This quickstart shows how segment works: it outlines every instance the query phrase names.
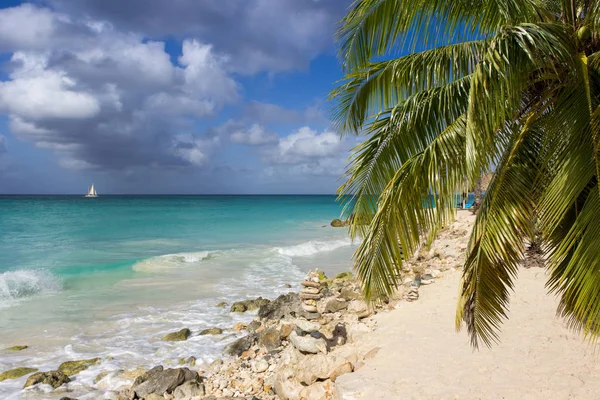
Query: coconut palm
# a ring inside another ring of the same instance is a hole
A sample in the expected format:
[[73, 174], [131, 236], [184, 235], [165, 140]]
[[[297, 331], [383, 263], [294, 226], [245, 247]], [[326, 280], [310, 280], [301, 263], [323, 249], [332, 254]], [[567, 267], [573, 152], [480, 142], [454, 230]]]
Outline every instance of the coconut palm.
[[600, 331], [600, 189], [598, 182], [600, 167], [600, 0], [360, 0], [352, 4], [338, 31], [340, 54], [346, 77], [332, 93], [334, 125], [344, 134], [364, 135], [364, 141], [355, 149], [340, 194], [347, 198], [346, 212], [353, 215], [350, 232], [364, 238], [355, 254], [355, 269], [368, 299], [377, 299], [391, 294], [398, 287], [403, 257], [413, 255], [427, 236], [433, 235], [454, 218], [455, 194], [473, 186], [481, 175], [494, 169], [494, 177], [483, 200], [468, 245], [457, 310], [457, 328], [465, 322], [473, 345], [490, 345], [499, 339], [499, 328], [508, 313], [509, 298], [527, 242], [539, 231], [547, 262], [549, 291], [560, 298], [558, 313], [567, 319], [569, 325], [595, 339]]

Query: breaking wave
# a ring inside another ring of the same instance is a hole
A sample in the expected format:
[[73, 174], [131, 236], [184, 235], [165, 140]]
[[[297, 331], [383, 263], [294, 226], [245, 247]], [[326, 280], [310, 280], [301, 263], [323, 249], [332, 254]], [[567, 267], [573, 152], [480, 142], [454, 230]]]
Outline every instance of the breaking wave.
[[14, 271], [10, 271], [0, 274], [0, 307], [7, 306], [18, 300], [35, 296], [40, 294], [53, 293], [59, 292], [62, 288], [62, 283], [60, 279], [46, 270], [18, 270]]

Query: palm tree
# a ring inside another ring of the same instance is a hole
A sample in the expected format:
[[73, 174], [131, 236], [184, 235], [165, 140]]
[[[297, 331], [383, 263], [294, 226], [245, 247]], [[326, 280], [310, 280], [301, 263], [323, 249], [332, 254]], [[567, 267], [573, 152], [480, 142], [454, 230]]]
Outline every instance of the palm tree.
[[455, 193], [464, 191], [494, 166], [495, 174], [484, 198], [469, 241], [457, 309], [457, 329], [465, 322], [473, 345], [496, 343], [500, 325], [507, 316], [509, 297], [527, 243], [539, 229], [547, 262], [549, 291], [561, 297], [558, 312], [572, 327], [595, 339], [600, 332], [600, 192], [598, 181], [600, 166], [600, 0], [358, 0], [351, 6], [338, 31], [341, 58], [347, 76], [332, 93], [334, 125], [344, 134], [364, 135], [364, 142], [355, 148], [340, 194], [348, 199], [345, 212], [353, 215], [350, 233], [365, 238], [355, 253], [355, 269], [369, 300], [389, 295], [398, 287], [403, 255], [413, 255], [426, 234], [433, 234], [453, 219]]

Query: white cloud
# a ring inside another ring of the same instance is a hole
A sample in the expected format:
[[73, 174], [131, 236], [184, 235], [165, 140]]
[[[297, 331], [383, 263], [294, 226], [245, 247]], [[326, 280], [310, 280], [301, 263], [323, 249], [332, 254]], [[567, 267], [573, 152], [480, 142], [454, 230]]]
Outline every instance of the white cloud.
[[176, 136], [174, 139], [174, 153], [196, 166], [204, 166], [209, 160], [212, 152], [220, 143], [220, 138], [217, 136], [210, 138], [199, 138], [189, 134], [182, 134]]
[[276, 135], [270, 133], [262, 126], [258, 124], [253, 124], [250, 128], [237, 130], [231, 134], [231, 140], [236, 143], [239, 143], [251, 145], [262, 145], [272, 143], [276, 140]]
[[56, 29], [58, 15], [48, 9], [36, 7], [30, 4], [26, 3], [19, 6], [0, 10], [0, 50], [42, 48], [46, 45]]
[[306, 126], [286, 137], [280, 139], [277, 147], [272, 154], [272, 160], [277, 163], [288, 164], [294, 164], [307, 159], [319, 157], [327, 157], [335, 154], [341, 149], [341, 141], [339, 135], [333, 132], [327, 131], [320, 134], [316, 131]]
[[31, 119], [48, 118], [88, 118], [97, 114], [100, 110], [100, 106], [96, 98], [90, 93], [77, 90], [75, 81], [59, 71], [39, 70], [31, 71], [26, 74], [21, 73], [13, 80], [0, 83], [0, 108], [12, 114]]

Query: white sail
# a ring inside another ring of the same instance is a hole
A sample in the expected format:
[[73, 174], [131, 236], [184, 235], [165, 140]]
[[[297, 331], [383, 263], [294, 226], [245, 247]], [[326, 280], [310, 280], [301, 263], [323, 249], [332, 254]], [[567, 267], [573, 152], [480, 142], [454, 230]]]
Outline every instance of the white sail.
[[89, 189], [88, 194], [84, 197], [97, 197], [97, 193], [93, 184], [92, 184], [90, 188]]

